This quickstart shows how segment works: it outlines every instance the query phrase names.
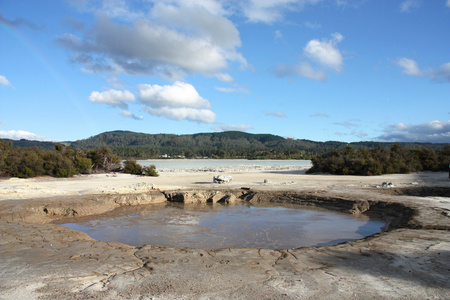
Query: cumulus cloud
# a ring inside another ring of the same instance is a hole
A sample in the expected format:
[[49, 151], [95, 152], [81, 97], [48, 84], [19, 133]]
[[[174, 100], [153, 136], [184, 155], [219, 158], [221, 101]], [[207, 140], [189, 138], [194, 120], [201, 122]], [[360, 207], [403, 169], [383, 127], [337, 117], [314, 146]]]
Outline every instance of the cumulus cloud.
[[126, 90], [123, 91], [119, 90], [109, 89], [111, 90], [101, 92], [95, 91], [92, 92], [89, 97], [89, 100], [93, 102], [107, 104], [111, 106], [118, 107], [125, 109], [128, 108], [128, 104], [123, 101], [135, 101], [135, 96], [130, 91]]
[[55, 141], [45, 137], [39, 136], [39, 135], [26, 131], [20, 130], [16, 130], [4, 131], [0, 130], [0, 138], [7, 139], [17, 140], [24, 139], [28, 140], [47, 141]]
[[211, 106], [209, 102], [200, 96], [194, 86], [183, 82], [178, 81], [171, 85], [159, 86], [161, 85], [142, 84], [138, 85], [139, 95], [139, 101], [144, 104], [144, 110], [153, 115], [164, 116], [176, 120], [188, 120], [206, 123], [211, 123], [215, 121], [216, 114], [209, 109]]
[[344, 36], [339, 33], [333, 33], [331, 39], [327, 39], [319, 40], [315, 39], [308, 42], [304, 49], [304, 54], [311, 59], [316, 62], [323, 66], [331, 69], [337, 72], [341, 72], [343, 65], [343, 58], [340, 51], [337, 47], [337, 44], [343, 40]]
[[6, 77], [2, 75], [0, 75], [0, 85], [11, 86], [12, 88], [12, 85]]
[[403, 12], [410, 12], [412, 8], [419, 8], [421, 5], [421, 1], [417, 0], [404, 0], [400, 5], [400, 11]]
[[273, 72], [277, 77], [287, 77], [291, 76], [302, 77], [318, 81], [325, 81], [328, 77], [326, 70], [331, 70], [338, 73], [341, 72], [344, 64], [344, 60], [340, 51], [337, 47], [337, 44], [343, 40], [344, 36], [339, 33], [333, 33], [331, 39], [326, 39], [320, 40], [314, 39], [308, 42], [303, 51], [303, 55], [319, 65], [315, 67], [308, 61], [304, 60], [297, 64], [278, 64], [274, 67]]
[[377, 138], [377, 140], [389, 142], [419, 142], [442, 143], [450, 143], [450, 121], [440, 121], [436, 120], [431, 122], [414, 125], [409, 125], [402, 123], [391, 125], [385, 128], [385, 133]]
[[242, 124], [235, 125], [219, 123], [214, 127], [211, 129], [218, 131], [240, 131], [245, 132], [250, 130], [254, 128], [250, 125]]
[[287, 117], [287, 115], [285, 113], [277, 111], [273, 112], [268, 112], [264, 114], [267, 116], [271, 116], [283, 118]]
[[419, 69], [418, 63], [415, 60], [403, 57], [396, 60], [395, 62], [398, 66], [402, 68], [402, 72], [407, 75], [416, 76], [421, 76], [425, 74]]
[[[68, 33], [57, 37], [57, 43], [74, 53], [72, 61], [83, 65], [86, 70], [97, 73], [101, 72], [124, 73], [132, 75], [159, 75], [172, 80], [180, 79], [186, 74], [198, 73], [210, 76], [221, 74], [221, 70], [227, 68], [231, 62], [236, 62], [242, 66], [248, 65], [245, 59], [237, 50], [241, 43], [238, 30], [231, 21], [221, 15], [214, 15], [203, 5], [187, 4], [188, 0], [176, 5], [172, 5], [160, 2], [154, 4], [149, 11], [147, 18], [141, 18], [139, 14], [132, 18], [132, 22], [117, 22], [103, 14], [99, 14], [96, 25], [92, 28], [82, 31], [81, 36]], [[223, 75], [221, 79], [230, 80], [229, 76]]]

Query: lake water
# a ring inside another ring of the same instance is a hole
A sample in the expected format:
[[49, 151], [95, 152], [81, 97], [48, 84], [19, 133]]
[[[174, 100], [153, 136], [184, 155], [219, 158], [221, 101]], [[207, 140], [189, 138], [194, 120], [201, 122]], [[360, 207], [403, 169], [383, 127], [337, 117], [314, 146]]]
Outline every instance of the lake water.
[[305, 168], [311, 166], [311, 160], [245, 160], [231, 159], [233, 160], [225, 159], [156, 159], [154, 160], [138, 160], [137, 163], [143, 166], [155, 165], [157, 169], [174, 170], [201, 169], [213, 169], [237, 166], [245, 167], [258, 166], [271, 168], [272, 167], [294, 167]]
[[162, 203], [140, 206], [122, 207], [91, 219], [82, 219], [77, 223], [67, 223], [62, 225], [70, 228], [84, 232], [93, 238], [107, 242], [114, 241], [134, 246], [139, 246], [147, 244], [208, 249], [214, 249], [234, 247], [252, 247], [274, 249], [284, 249], [311, 246], [333, 245], [342, 242], [359, 239], [375, 233], [380, 232], [385, 223], [383, 221], [370, 219], [366, 216], [356, 216], [323, 209], [312, 209], [303, 207], [299, 205], [254, 205], [248, 204], [228, 205], [214, 204], [190, 205], [179, 203]]

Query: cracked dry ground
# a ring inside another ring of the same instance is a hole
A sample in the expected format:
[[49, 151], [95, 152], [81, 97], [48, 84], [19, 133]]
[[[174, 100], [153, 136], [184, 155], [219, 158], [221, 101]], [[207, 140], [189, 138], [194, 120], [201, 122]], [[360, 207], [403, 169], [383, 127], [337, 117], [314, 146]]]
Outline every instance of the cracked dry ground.
[[[450, 299], [450, 242], [448, 208], [448, 200], [444, 198], [431, 205], [420, 204], [420, 201], [411, 200], [410, 206], [422, 212], [414, 215], [409, 225], [360, 240], [332, 246], [283, 250], [273, 250], [246, 248], [238, 249], [204, 250], [154, 246], [133, 247], [117, 243], [107, 243], [94, 240], [82, 233], [53, 224], [33, 224], [8, 220], [1, 221], [0, 260], [0, 294], [2, 299], [38, 298], [43, 299], [204, 299], [358, 299], [402, 298], [415, 299]], [[407, 201], [410, 197], [403, 196], [402, 201]]]

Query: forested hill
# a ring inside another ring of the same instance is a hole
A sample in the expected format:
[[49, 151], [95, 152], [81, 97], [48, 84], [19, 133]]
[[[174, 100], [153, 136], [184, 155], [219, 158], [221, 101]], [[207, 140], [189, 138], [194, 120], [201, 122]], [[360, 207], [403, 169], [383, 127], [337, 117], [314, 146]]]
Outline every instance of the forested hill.
[[[149, 134], [126, 131], [111, 131], [71, 143], [72, 148], [91, 148], [105, 145], [111, 148], [114, 153], [122, 157], [149, 158], [154, 158], [166, 155], [173, 157], [184, 156], [188, 158], [199, 157], [232, 158], [238, 157], [247, 158], [277, 158], [281, 159], [292, 158], [308, 158], [312, 155], [322, 154], [332, 150], [339, 149], [349, 144], [342, 142], [318, 142], [301, 139], [288, 139], [270, 134], [253, 134], [236, 131], [209, 133], [202, 133], [187, 135], [163, 134]], [[395, 143], [364, 142], [350, 143], [355, 148], [390, 147]], [[420, 148], [442, 149], [446, 144], [401, 143], [405, 147], [413, 149]]]

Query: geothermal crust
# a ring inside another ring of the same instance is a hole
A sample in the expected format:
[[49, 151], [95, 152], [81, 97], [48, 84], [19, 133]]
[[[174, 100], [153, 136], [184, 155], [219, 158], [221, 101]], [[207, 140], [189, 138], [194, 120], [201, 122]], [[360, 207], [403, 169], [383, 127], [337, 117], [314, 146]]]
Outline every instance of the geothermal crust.
[[[38, 178], [0, 180], [0, 299], [213, 299], [368, 299], [391, 298], [424, 299], [450, 299], [450, 180], [446, 173], [427, 173], [368, 177], [352, 176], [306, 175], [300, 170], [289, 169], [272, 171], [260, 170], [227, 172], [234, 178], [230, 184], [213, 184], [214, 172], [167, 172], [156, 178], [148, 178], [119, 174], [81, 176], [68, 179]], [[332, 246], [274, 250], [250, 248], [235, 248], [211, 250], [180, 248], [151, 245], [134, 247], [114, 242], [103, 242], [95, 240], [83, 233], [54, 224], [62, 220], [103, 213], [124, 205], [142, 205], [166, 201], [173, 201], [203, 205], [209, 202], [219, 205], [232, 205], [238, 201], [296, 203], [311, 206], [318, 206], [349, 213], [381, 216], [388, 223], [384, 231], [366, 238]], [[392, 188], [382, 188], [382, 182], [393, 182]]]

